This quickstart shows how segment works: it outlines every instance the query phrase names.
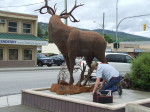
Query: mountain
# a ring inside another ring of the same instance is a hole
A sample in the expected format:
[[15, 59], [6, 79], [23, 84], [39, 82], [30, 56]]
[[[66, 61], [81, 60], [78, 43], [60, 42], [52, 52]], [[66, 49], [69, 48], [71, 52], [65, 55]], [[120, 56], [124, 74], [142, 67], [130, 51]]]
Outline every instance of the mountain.
[[[130, 34], [123, 32], [118, 32], [118, 36], [117, 36], [120, 42], [121, 41], [150, 41], [150, 38], [142, 36], [141, 36]], [[105, 30], [105, 33], [108, 35], [114, 40], [116, 39], [116, 32], [108, 30]], [[103, 30], [101, 29], [96, 29], [92, 31], [95, 31], [102, 34]]]
[[[122, 32], [118, 32], [118, 39], [120, 42], [125, 41], [150, 41], [150, 38], [142, 36], [134, 35]], [[45, 32], [48, 31], [48, 23], [46, 23], [38, 22], [38, 24], [39, 28], [42, 30], [43, 36]], [[116, 32], [115, 31], [105, 30], [105, 34], [109, 35], [113, 40], [116, 40]], [[94, 31], [99, 33], [102, 34], [103, 30], [101, 29], [87, 30], [89, 29], [82, 29], [78, 28], [81, 30], [88, 31]]]
[[48, 30], [48, 23], [38, 22], [38, 25], [44, 32]]

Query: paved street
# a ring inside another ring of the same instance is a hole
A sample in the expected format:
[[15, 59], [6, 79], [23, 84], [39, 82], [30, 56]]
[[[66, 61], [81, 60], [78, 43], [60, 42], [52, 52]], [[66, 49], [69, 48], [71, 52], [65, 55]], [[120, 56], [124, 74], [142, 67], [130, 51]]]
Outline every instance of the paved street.
[[[20, 93], [20, 90], [25, 89], [37, 88], [48, 87], [53, 83], [56, 83], [57, 81], [57, 75], [59, 74], [59, 70], [38, 70], [36, 71], [14, 71], [4, 72], [0, 72], [0, 96], [4, 96], [9, 94], [13, 94]], [[78, 77], [77, 75], [73, 75], [75, 76], [75, 79], [79, 78]]]

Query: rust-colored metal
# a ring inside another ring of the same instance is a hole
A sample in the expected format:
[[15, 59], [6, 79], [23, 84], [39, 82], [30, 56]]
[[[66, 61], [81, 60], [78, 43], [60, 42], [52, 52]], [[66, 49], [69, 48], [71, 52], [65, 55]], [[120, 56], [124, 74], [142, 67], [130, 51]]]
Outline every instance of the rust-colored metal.
[[[67, 67], [70, 73], [70, 79], [69, 84], [73, 84], [74, 82], [73, 74], [73, 70], [75, 63], [75, 58], [78, 57], [82, 57], [84, 56], [88, 66], [91, 68], [90, 66], [94, 57], [95, 57], [100, 61], [104, 63], [107, 63], [105, 56], [106, 42], [105, 40], [99, 33], [90, 31], [82, 31], [73, 27], [68, 26], [64, 24], [61, 20], [61, 18], [68, 19], [66, 18], [70, 18], [74, 19], [70, 21], [75, 22], [79, 22], [72, 14], [73, 11], [77, 8], [84, 5], [85, 4], [76, 5], [76, 1], [75, 0], [75, 4], [71, 11], [68, 13], [67, 14], [64, 10], [60, 15], [56, 15], [56, 10], [55, 6], [56, 6], [55, 4], [54, 9], [48, 6], [48, 2], [49, 1], [45, 0], [45, 6], [44, 6], [41, 8], [39, 10], [41, 14], [50, 13], [48, 14], [52, 15], [49, 22], [49, 36], [50, 34], [52, 38], [54, 43], [55, 43], [60, 51], [63, 55], [67, 64]], [[46, 8], [47, 10], [46, 12], [42, 12], [42, 8], [43, 9]]]
[[82, 86], [81, 83], [85, 78], [84, 73], [85, 73], [86, 65], [85, 66], [83, 62], [83, 70], [81, 72], [79, 81], [77, 82], [76, 86]]
[[56, 84], [52, 84], [52, 85], [50, 89], [51, 92], [55, 92], [55, 93], [60, 95], [64, 95], [67, 94], [65, 95], [70, 94], [75, 94], [87, 92], [91, 92], [92, 91], [94, 86], [84, 86], [80, 87], [75, 85], [66, 85]]

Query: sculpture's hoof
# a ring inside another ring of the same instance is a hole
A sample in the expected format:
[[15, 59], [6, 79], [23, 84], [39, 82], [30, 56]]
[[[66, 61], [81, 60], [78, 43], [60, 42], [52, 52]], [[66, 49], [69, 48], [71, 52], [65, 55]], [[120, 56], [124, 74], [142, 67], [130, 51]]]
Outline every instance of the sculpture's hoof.
[[87, 82], [86, 82], [82, 85], [85, 86], [86, 86]]
[[81, 82], [77, 82], [76, 86], [82, 87], [81, 86]]
[[70, 78], [69, 85], [72, 85], [74, 82], [73, 78], [72, 81]]
[[73, 85], [73, 83], [71, 82], [69, 82], [69, 85]]
[[61, 85], [70, 85], [68, 83], [62, 80], [60, 80], [59, 83]]

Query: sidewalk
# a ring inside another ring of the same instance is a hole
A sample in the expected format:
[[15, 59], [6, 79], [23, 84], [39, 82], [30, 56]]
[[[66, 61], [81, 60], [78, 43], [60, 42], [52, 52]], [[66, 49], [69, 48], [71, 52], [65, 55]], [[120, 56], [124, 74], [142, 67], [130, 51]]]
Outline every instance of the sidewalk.
[[[46, 112], [48, 111], [43, 111], [43, 110], [32, 108], [27, 106], [21, 105], [21, 94], [14, 94], [16, 95], [12, 95], [4, 96], [0, 97], [0, 112]], [[6, 68], [0, 68], [0, 72], [17, 71], [25, 71], [40, 70], [57, 70], [61, 68], [61, 66], [55, 66], [49, 67], [45, 66], [41, 67], [36, 66], [38, 67], [22, 67]]]
[[[2, 96], [0, 98], [0, 112], [48, 112], [40, 109], [38, 109], [22, 105], [21, 104], [21, 94], [14, 94], [16, 95], [12, 95]], [[40, 67], [36, 66], [38, 67], [22, 67], [6, 68], [0, 68], [0, 72], [19, 71], [27, 71], [42, 70], [58, 70], [63, 66], [54, 66], [48, 67], [46, 66]], [[77, 68], [76, 66], [75, 68]]]
[[0, 112], [48, 112], [40, 109], [29, 107], [30, 106], [21, 105], [21, 94], [15, 94], [17, 95], [12, 95], [0, 97]]
[[15, 105], [17, 106], [12, 106], [0, 108], [0, 112], [49, 112], [47, 111], [35, 108], [29, 107], [30, 106], [20, 105]]
[[21, 103], [21, 94], [14, 94], [16, 95], [12, 95], [4, 96], [0, 97], [0, 112], [1, 112], [1, 107], [5, 107], [9, 106], [20, 105]]

